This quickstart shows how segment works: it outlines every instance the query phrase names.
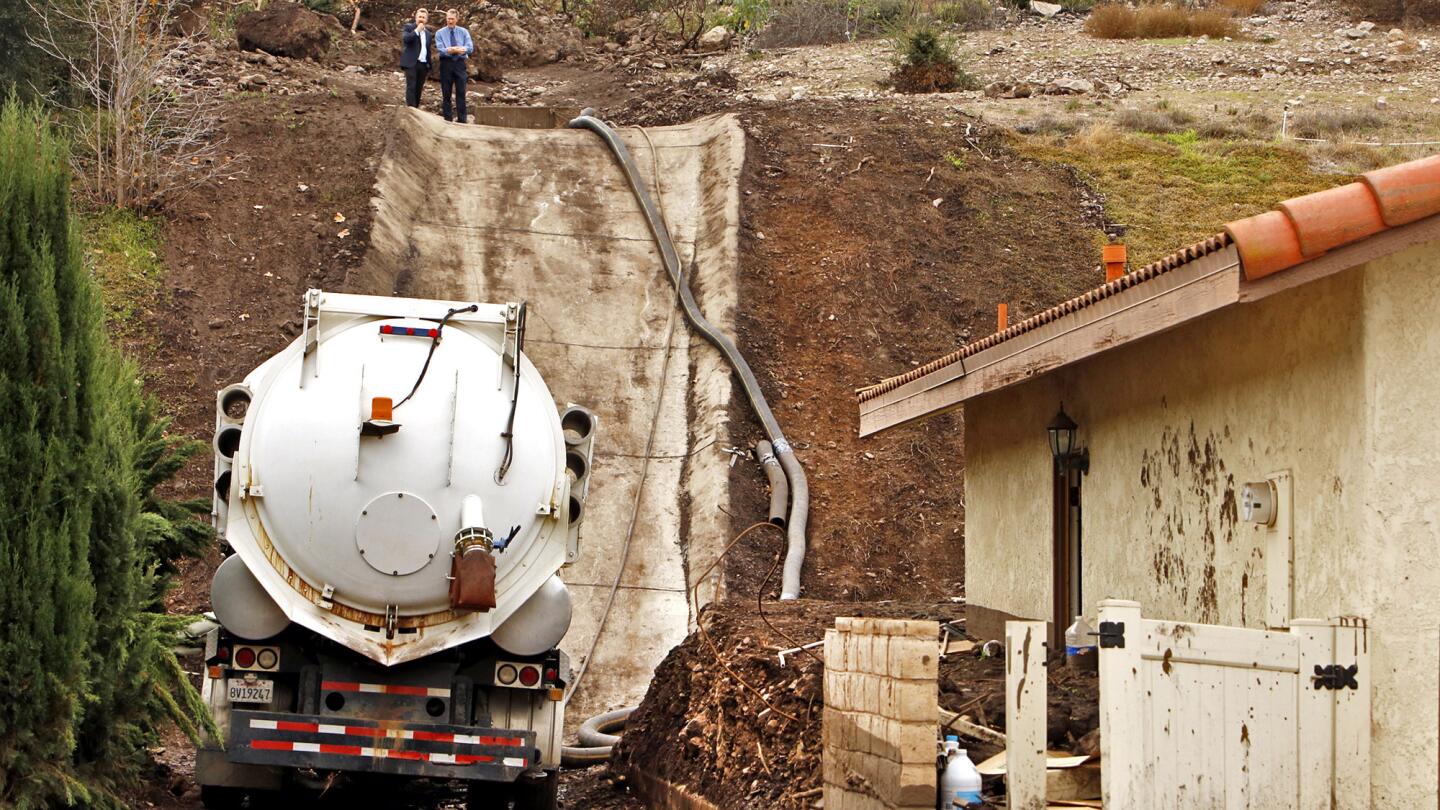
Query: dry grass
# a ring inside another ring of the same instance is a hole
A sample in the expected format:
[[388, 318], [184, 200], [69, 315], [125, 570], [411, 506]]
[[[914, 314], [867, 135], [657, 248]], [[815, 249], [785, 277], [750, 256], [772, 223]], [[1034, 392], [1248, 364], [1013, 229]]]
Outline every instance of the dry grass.
[[1135, 11], [1127, 5], [1102, 5], [1095, 8], [1085, 22], [1084, 31], [1094, 37], [1104, 39], [1126, 39], [1135, 37]]
[[1115, 117], [1115, 125], [1123, 129], [1154, 134], [1168, 134], [1184, 130], [1195, 122], [1195, 117], [1186, 111], [1175, 109], [1148, 109], [1126, 108], [1119, 111]]
[[1024, 156], [1074, 166], [1106, 200], [1107, 218], [1128, 225], [1126, 236], [1134, 263], [1143, 264], [1218, 232], [1226, 222], [1268, 210], [1282, 200], [1348, 182], [1350, 175], [1321, 173], [1313, 169], [1308, 150], [1270, 143], [1208, 140], [1191, 131], [1162, 135], [1135, 134], [1100, 124], [1073, 136], [1016, 136], [1016, 149]]
[[1219, 0], [1214, 5], [1229, 11], [1234, 15], [1247, 17], [1255, 15], [1265, 6], [1268, 0]]
[[1226, 37], [1233, 38], [1239, 36], [1239, 25], [1231, 12], [1225, 10], [1212, 8], [1190, 12], [1188, 20], [1188, 36], [1196, 37], [1207, 36], [1213, 39], [1220, 39]]
[[1153, 39], [1185, 37], [1189, 34], [1190, 11], [1168, 3], [1142, 7], [1137, 13], [1135, 24], [1135, 38]]
[[1145, 5], [1137, 10], [1125, 5], [1114, 4], [1099, 6], [1092, 12], [1084, 27], [1085, 32], [1100, 39], [1126, 39], [1135, 38], [1154, 39], [1207, 36], [1213, 38], [1236, 37], [1240, 31], [1233, 12], [1227, 8], [1216, 8], [1193, 10], [1171, 3]]
[[1324, 139], [1364, 132], [1376, 129], [1383, 125], [1384, 121], [1377, 113], [1367, 110], [1329, 109], [1316, 109], [1304, 111], [1294, 116], [1289, 127], [1290, 134], [1295, 137]]

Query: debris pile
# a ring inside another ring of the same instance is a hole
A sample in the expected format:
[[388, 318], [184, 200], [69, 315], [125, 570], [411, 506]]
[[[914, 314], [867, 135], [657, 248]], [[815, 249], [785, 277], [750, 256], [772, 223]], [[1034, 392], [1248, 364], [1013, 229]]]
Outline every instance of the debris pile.
[[[705, 610], [702, 626], [664, 660], [610, 763], [619, 780], [630, 780], [637, 771], [687, 789], [723, 808], [812, 808], [820, 797], [823, 691], [823, 648], [795, 649], [818, 641], [837, 616], [930, 619], [962, 629], [964, 608], [956, 604], [791, 602], [766, 604], [762, 617], [752, 601], [728, 600]], [[963, 718], [949, 733], [958, 733], [976, 763], [1002, 751], [994, 736], [1004, 732], [1004, 658], [982, 644], [959, 644], [940, 662], [939, 707]], [[1056, 661], [1050, 666], [1048, 741], [1053, 750], [1092, 754], [1098, 752], [1098, 681], [1095, 674], [1070, 670]], [[1003, 779], [987, 779], [986, 796], [1001, 793]]]

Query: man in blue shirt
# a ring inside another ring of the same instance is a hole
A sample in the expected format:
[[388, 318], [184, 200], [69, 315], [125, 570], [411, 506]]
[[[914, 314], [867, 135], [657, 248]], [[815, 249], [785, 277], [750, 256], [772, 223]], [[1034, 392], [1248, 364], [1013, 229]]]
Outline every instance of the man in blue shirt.
[[466, 107], [466, 92], [468, 60], [474, 49], [470, 33], [464, 28], [458, 26], [458, 13], [454, 8], [446, 11], [446, 26], [439, 29], [435, 36], [436, 49], [440, 57], [440, 78], [442, 97], [442, 114], [446, 121], [452, 121], [452, 88], [454, 89], [455, 109], [460, 123], [468, 122]]

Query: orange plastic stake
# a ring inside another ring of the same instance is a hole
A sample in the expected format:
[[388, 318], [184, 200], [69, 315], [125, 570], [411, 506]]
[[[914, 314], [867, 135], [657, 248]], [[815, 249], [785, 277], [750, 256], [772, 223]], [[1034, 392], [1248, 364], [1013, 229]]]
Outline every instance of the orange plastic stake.
[[1008, 303], [999, 303], [997, 309], [997, 332], [1003, 331], [1008, 328]]
[[1102, 249], [1102, 259], [1105, 266], [1107, 283], [1116, 280], [1125, 274], [1128, 260], [1128, 254], [1127, 247], [1122, 243], [1106, 244]]
[[372, 408], [371, 419], [375, 421], [391, 421], [393, 413], [393, 400], [389, 397], [374, 397], [372, 400]]

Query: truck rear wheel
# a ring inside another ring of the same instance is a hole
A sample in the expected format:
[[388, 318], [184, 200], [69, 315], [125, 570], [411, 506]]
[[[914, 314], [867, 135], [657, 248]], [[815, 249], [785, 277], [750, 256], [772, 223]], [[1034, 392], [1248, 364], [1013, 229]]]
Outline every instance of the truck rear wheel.
[[509, 810], [514, 796], [514, 787], [508, 784], [493, 782], [470, 782], [467, 787], [466, 810]]
[[201, 785], [201, 804], [210, 810], [241, 810], [245, 805], [246, 793], [243, 789], [208, 785]]
[[548, 771], [541, 777], [532, 778], [522, 777], [515, 783], [515, 810], [555, 810], [558, 802], [558, 771]]

